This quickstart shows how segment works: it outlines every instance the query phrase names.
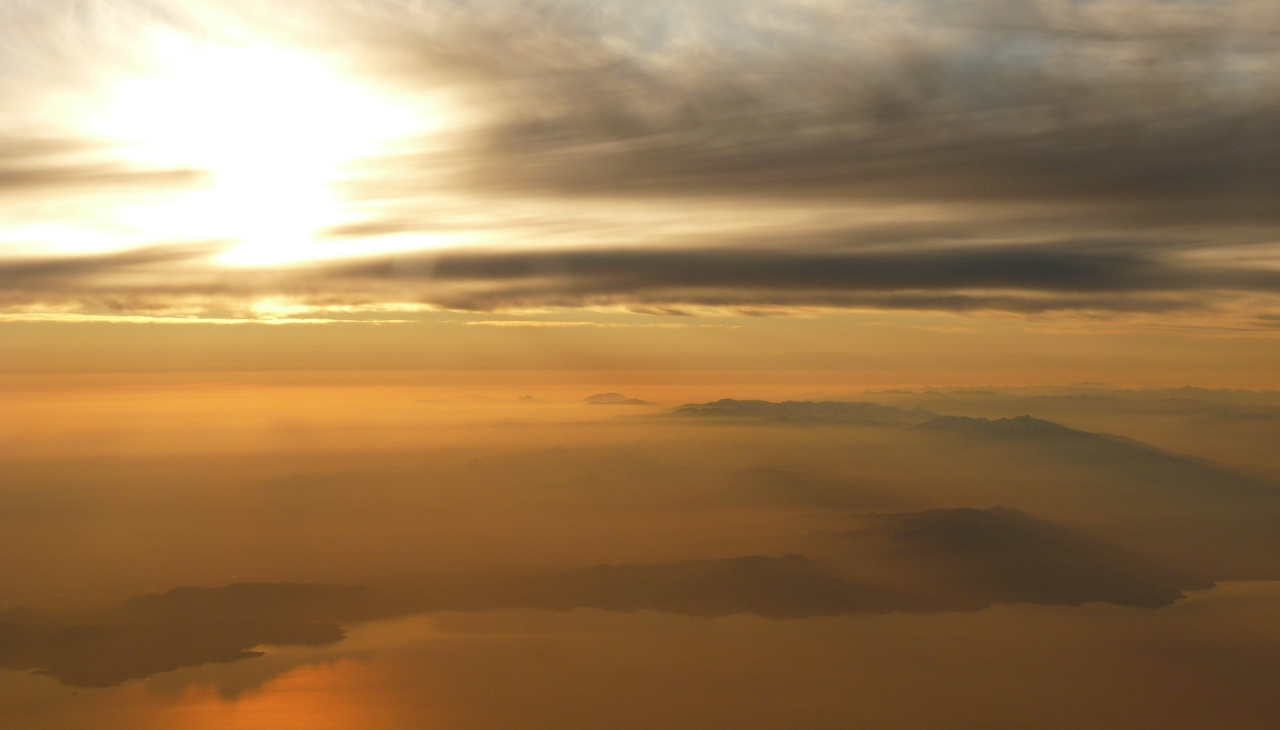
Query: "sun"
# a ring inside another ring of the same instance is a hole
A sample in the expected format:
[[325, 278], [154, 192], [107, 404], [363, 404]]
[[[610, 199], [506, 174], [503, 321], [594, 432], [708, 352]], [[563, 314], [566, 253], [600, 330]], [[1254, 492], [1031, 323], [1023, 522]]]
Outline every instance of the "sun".
[[221, 257], [221, 263], [236, 265], [273, 265], [316, 257], [315, 233], [350, 220], [336, 187], [351, 175], [354, 162], [386, 153], [393, 142], [428, 130], [430, 118], [337, 72], [317, 56], [280, 48], [211, 46], [183, 40], [157, 44], [151, 71], [114, 83], [105, 109], [90, 120], [96, 134], [113, 140], [132, 166], [189, 169], [204, 172], [208, 184], [201, 189], [185, 192], [168, 203], [124, 212], [127, 224], [168, 239], [229, 240], [236, 244]]

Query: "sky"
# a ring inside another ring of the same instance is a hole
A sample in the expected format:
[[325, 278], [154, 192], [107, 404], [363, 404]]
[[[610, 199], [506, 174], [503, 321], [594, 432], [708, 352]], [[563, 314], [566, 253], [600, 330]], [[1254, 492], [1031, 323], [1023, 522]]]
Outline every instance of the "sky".
[[[435, 322], [443, 318], [585, 321], [648, 326], [723, 322], [758, 330], [758, 318], [821, 318], [830, 337], [844, 333], [888, 350], [884, 326], [978, 330], [1000, 341], [1004, 330], [1065, 333], [1063, 350], [1107, 350], [1098, 338], [1110, 334], [1158, 337], [1162, 351], [1227, 339], [1257, 361], [1273, 357], [1280, 318], [1279, 178], [1280, 8], [1267, 0], [804, 1], [686, 2], [339, 0], [260, 3], [187, 0], [6, 0], [0, 13], [0, 320], [11, 323]], [[1274, 380], [1229, 369], [1215, 383], [1186, 367], [1198, 384], [1269, 386]], [[42, 367], [7, 347], [12, 372]], [[1139, 382], [1142, 365], [1134, 362], [1116, 380]], [[1036, 350], [1029, 335], [1013, 334], [1014, 350]], [[90, 352], [79, 367], [99, 370]], [[519, 348], [495, 335], [495, 348]]]

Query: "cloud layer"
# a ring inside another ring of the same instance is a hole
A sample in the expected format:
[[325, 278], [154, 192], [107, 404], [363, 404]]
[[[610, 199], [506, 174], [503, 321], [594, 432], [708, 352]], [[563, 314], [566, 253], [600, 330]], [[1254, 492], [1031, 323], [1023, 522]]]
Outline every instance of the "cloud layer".
[[[1041, 244], [918, 246], [865, 249], [853, 247], [774, 247], [634, 248], [518, 251], [466, 250], [388, 255], [267, 269], [222, 269], [207, 262], [215, 248], [162, 247], [83, 257], [29, 258], [0, 264], [4, 303], [15, 308], [77, 304], [107, 310], [157, 311], [175, 307], [227, 308], [261, 299], [284, 299], [314, 308], [378, 305], [392, 302], [473, 311], [559, 307], [623, 307], [638, 311], [678, 313], [696, 307], [747, 310], [778, 308], [870, 308], [951, 311], [1170, 313], [1228, 308], [1246, 296], [1271, 307], [1280, 284], [1280, 271], [1247, 263], [1199, 261], [1152, 246], [1067, 241]], [[1266, 315], [1255, 315], [1252, 326], [1267, 327]]]
[[[843, 307], [1012, 312], [1231, 312], [1233, 325], [1268, 326], [1280, 295], [1280, 137], [1280, 9], [1265, 1], [1044, 0], [886, 3], [867, 0], [650, 2], [390, 0], [293, 5], [269, 15], [246, 4], [104, 2], [88, 6], [61, 4], [7, 11], [12, 32], [0, 40], [4, 86], [35, 101], [33, 59], [83, 84], [97, 55], [126, 65], [123, 40], [154, 27], [234, 43], [254, 39], [323, 53], [359, 78], [405, 102], [447, 99], [441, 127], [361, 166], [340, 188], [351, 222], [316, 233], [371, 253], [274, 270], [222, 268], [187, 241], [136, 240], [129, 254], [0, 257], [0, 307], [147, 309], [230, 306], [263, 297], [289, 297], [302, 304], [418, 304], [472, 310], [558, 306], [622, 306], [638, 309]], [[201, 171], [114, 168], [75, 152], [91, 140], [33, 144], [29, 131], [0, 133], [0, 198], [26, 205], [37, 196], [191, 186]], [[439, 245], [442, 234], [478, 243]]]

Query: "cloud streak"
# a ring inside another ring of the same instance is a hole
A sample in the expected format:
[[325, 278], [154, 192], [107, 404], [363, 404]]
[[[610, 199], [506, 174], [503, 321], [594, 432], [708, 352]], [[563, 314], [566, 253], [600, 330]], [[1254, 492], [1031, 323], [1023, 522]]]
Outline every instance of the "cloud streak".
[[1280, 293], [1280, 271], [1228, 263], [1207, 263], [1137, 245], [1067, 241], [1044, 244], [866, 248], [769, 248], [723, 246], [711, 248], [496, 251], [459, 250], [374, 257], [268, 269], [216, 270], [203, 265], [211, 250], [165, 247], [99, 256], [33, 259], [0, 263], [0, 290], [11, 306], [99, 301], [163, 302], [283, 298], [315, 306], [343, 306], [371, 302], [412, 302], [433, 307], [475, 311], [546, 307], [618, 306], [799, 307], [870, 307], [951, 311], [998, 310], [1024, 313], [1075, 310], [1170, 312]]

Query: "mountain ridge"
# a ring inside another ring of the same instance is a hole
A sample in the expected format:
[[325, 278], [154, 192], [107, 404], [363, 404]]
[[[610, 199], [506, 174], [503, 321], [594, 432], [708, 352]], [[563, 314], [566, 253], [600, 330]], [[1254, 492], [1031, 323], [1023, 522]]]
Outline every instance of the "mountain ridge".
[[937, 417], [936, 413], [919, 408], [909, 410], [870, 402], [820, 401], [793, 401], [775, 402], [760, 400], [739, 400], [726, 398], [718, 401], [678, 406], [665, 414], [669, 417], [709, 418], [754, 420], [767, 423], [808, 424], [889, 424], [900, 425], [922, 423]]

